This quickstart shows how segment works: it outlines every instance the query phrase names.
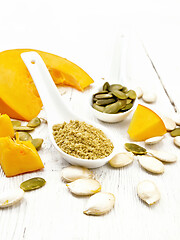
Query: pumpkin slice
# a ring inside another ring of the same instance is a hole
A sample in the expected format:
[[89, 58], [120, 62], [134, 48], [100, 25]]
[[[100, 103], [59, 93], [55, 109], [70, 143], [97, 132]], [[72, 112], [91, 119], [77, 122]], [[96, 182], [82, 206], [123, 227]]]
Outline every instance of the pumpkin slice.
[[8, 115], [4, 114], [1, 115], [0, 113], [0, 137], [5, 137], [10, 136], [11, 138], [14, 137], [14, 131], [13, 126], [11, 122], [11, 120]]
[[9, 177], [15, 176], [24, 173], [35, 171], [43, 168], [44, 166], [35, 148], [31, 142], [29, 141], [19, 141], [17, 137], [17, 140], [13, 140], [9, 137], [2, 137], [4, 138], [0, 138], [0, 163], [3, 170], [6, 176]]
[[82, 91], [93, 82], [92, 78], [82, 69], [73, 63], [64, 58], [48, 53], [36, 50], [28, 49], [16, 49], [5, 51], [0, 53], [0, 112], [8, 114], [12, 118], [28, 121], [37, 116], [41, 109], [42, 105], [41, 99], [39, 97], [37, 90], [31, 77], [21, 57], [21, 53], [29, 51], [35, 51], [41, 56], [45, 63], [54, 81], [58, 85], [68, 85]]
[[157, 136], [161, 136], [165, 134], [166, 133], [166, 129], [164, 123], [160, 117], [154, 112], [150, 109], [146, 107], [139, 104], [137, 107], [136, 111], [135, 111], [130, 124], [129, 126], [128, 133], [131, 139], [135, 141], [143, 141], [149, 138]]

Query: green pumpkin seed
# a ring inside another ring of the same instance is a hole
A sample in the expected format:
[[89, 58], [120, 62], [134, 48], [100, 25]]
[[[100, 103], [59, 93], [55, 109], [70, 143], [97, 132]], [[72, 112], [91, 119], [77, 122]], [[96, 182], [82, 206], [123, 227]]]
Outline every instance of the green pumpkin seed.
[[107, 99], [97, 100], [96, 103], [97, 105], [104, 106], [115, 102], [115, 99], [113, 98], [109, 98], [111, 99]]
[[14, 130], [17, 131], [30, 131], [34, 130], [34, 128], [26, 126], [18, 126], [16, 127], [15, 125]]
[[19, 132], [19, 140], [22, 141], [31, 141], [32, 140], [32, 136], [27, 132]]
[[34, 128], [40, 125], [41, 124], [41, 120], [37, 117], [33, 119], [28, 122], [27, 126], [30, 127]]
[[136, 155], [143, 155], [147, 153], [146, 149], [136, 144], [130, 143], [125, 143], [125, 149], [130, 152], [131, 152]]
[[172, 131], [170, 133], [172, 137], [180, 136], [180, 128], [177, 128]]
[[126, 99], [126, 104], [128, 104], [132, 102], [132, 99]]
[[113, 98], [113, 95], [111, 94], [99, 94], [94, 97], [97, 99], [104, 99]]
[[123, 111], [126, 111], [131, 109], [133, 105], [133, 103], [131, 103], [127, 104], [124, 108], [120, 109]]
[[124, 93], [127, 93], [128, 91], [127, 87], [124, 87], [120, 90]]
[[121, 107], [121, 103], [119, 102], [115, 102], [115, 103], [107, 105], [104, 109], [103, 113], [104, 111], [104, 113], [113, 114], [117, 113], [120, 109]]
[[32, 178], [23, 182], [22, 184], [21, 182], [20, 188], [24, 190], [25, 192], [28, 191], [34, 190], [40, 188], [45, 185], [46, 181], [42, 178], [38, 177], [34, 178]]
[[19, 121], [11, 121], [14, 128], [15, 127], [21, 126], [21, 122]]
[[107, 91], [103, 90], [105, 91], [101, 90], [103, 91], [100, 91], [96, 93], [93, 95], [94, 97], [99, 94], [105, 94], [109, 92]]
[[129, 90], [126, 94], [129, 98], [134, 99], [132, 100], [136, 99], [136, 92], [133, 90]]
[[123, 86], [119, 84], [114, 84], [110, 85], [108, 89], [109, 91], [120, 90], [124, 87]]
[[108, 82], [105, 82], [103, 86], [103, 91], [107, 91], [108, 90], [110, 86]]
[[37, 150], [39, 150], [43, 142], [43, 139], [39, 138], [35, 138], [37, 139], [32, 139], [31, 141], [34, 146]]
[[126, 94], [121, 91], [117, 90], [113, 90], [112, 92], [114, 96], [115, 96], [120, 99], [127, 99], [128, 97]]
[[93, 108], [97, 110], [98, 111], [103, 112], [104, 111], [104, 107], [102, 106], [100, 106], [95, 103], [93, 104]]

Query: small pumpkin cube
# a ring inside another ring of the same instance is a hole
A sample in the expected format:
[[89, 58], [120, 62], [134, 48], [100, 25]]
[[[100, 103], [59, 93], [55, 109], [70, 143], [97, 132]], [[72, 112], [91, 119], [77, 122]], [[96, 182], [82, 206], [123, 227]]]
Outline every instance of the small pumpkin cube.
[[19, 141], [18, 137], [17, 140], [13, 140], [9, 137], [2, 137], [4, 138], [0, 138], [0, 163], [3, 170], [6, 176], [9, 177], [15, 176], [24, 173], [35, 171], [44, 168], [44, 166], [34, 146], [33, 145], [30, 141]]
[[9, 116], [5, 114], [3, 114], [1, 115], [0, 113], [0, 137], [5, 137], [10, 136], [12, 138], [14, 135], [14, 131], [13, 126], [11, 122], [11, 120]]

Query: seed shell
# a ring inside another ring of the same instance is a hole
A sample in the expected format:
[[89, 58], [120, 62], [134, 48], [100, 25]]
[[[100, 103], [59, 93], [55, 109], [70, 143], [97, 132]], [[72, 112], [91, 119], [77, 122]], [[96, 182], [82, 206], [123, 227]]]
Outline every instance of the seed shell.
[[23, 197], [24, 195], [24, 191], [22, 189], [18, 188], [18, 189], [11, 191], [6, 192], [1, 194], [0, 201], [0, 208], [5, 208], [13, 205], [20, 201]]
[[19, 121], [11, 121], [13, 126], [13, 127], [17, 127], [21, 126], [21, 122]]
[[109, 162], [110, 165], [115, 168], [124, 167], [124, 166], [128, 165], [133, 162], [133, 155], [130, 151], [129, 153], [125, 152], [126, 153], [119, 153], [114, 156]]
[[137, 189], [137, 193], [140, 198], [141, 199], [147, 203], [147, 204], [151, 205], [157, 202], [158, 200], [159, 202], [160, 197], [160, 193], [157, 187], [153, 182], [148, 180], [145, 180], [141, 182], [138, 185]]
[[148, 171], [153, 173], [158, 174], [164, 173], [164, 166], [162, 162], [153, 157], [149, 156], [145, 155], [147, 156], [138, 156], [138, 159], [141, 166]]
[[175, 129], [176, 128], [176, 124], [175, 121], [168, 117], [162, 117], [162, 119], [167, 130], [167, 131], [171, 131]]
[[180, 128], [177, 128], [172, 131], [170, 133], [172, 137], [180, 136]]
[[175, 154], [167, 152], [155, 150], [149, 150], [148, 153], [152, 155], [154, 157], [161, 161], [170, 163], [178, 161], [177, 160], [177, 156]]
[[19, 140], [22, 141], [31, 141], [32, 140], [32, 136], [27, 132], [18, 132], [19, 134]]
[[72, 182], [78, 179], [89, 179], [93, 177], [93, 175], [91, 171], [86, 168], [78, 166], [70, 166], [65, 168], [64, 168], [61, 173], [62, 179], [66, 182]]
[[35, 138], [37, 139], [32, 139], [31, 142], [38, 151], [40, 149], [42, 144], [44, 140], [40, 138]]
[[30, 127], [34, 128], [40, 125], [41, 123], [41, 122], [40, 118], [36, 117], [37, 118], [34, 118], [28, 122], [27, 126]]
[[25, 192], [28, 191], [34, 190], [40, 188], [45, 185], [46, 182], [43, 178], [37, 177], [33, 178], [32, 178], [23, 182], [22, 184], [21, 182], [20, 188], [24, 190]]
[[153, 137], [145, 140], [145, 144], [150, 145], [151, 145], [161, 142], [159, 141], [163, 141], [161, 140], [165, 137], [163, 136], [156, 136], [158, 137]]
[[68, 184], [66, 184], [68, 188], [72, 193], [76, 195], [83, 196], [92, 195], [100, 191], [101, 190], [101, 186], [99, 182], [97, 180], [91, 179], [78, 179]]
[[94, 215], [96, 216], [105, 214], [109, 212], [114, 206], [115, 202], [115, 198], [113, 194], [112, 193], [104, 192], [99, 192], [101, 193], [97, 193], [90, 197], [88, 201], [84, 211], [83, 213], [87, 215]]
[[136, 155], [143, 155], [147, 153], [146, 149], [136, 144], [130, 143], [125, 143], [125, 149], [130, 152], [131, 152]]
[[144, 102], [149, 103], [154, 103], [155, 102], [157, 98], [156, 94], [152, 92], [146, 91], [145, 93], [144, 91], [142, 98]]
[[180, 147], [180, 136], [176, 136], [174, 139], [174, 144], [178, 147]]
[[17, 131], [30, 131], [34, 130], [34, 128], [26, 126], [16, 126], [18, 127], [14, 126], [14, 130]]

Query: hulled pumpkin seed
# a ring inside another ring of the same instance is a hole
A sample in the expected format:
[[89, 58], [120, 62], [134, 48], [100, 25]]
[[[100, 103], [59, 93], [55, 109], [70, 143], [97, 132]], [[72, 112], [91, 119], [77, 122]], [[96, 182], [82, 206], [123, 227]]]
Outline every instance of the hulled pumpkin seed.
[[32, 140], [32, 136], [27, 132], [19, 132], [19, 140], [22, 141], [31, 141]]
[[15, 127], [21, 126], [21, 122], [19, 121], [11, 121], [14, 128]]
[[163, 162], [167, 162], [169, 163], [176, 162], [177, 160], [177, 156], [175, 154], [167, 152], [155, 150], [149, 150], [148, 153], [152, 155], [154, 157]]
[[130, 103], [128, 104], [120, 110], [125, 111], [129, 110], [133, 107], [133, 103]]
[[122, 100], [124, 101], [118, 101], [112, 104], [108, 105], [105, 107], [103, 112], [105, 113], [114, 114], [116, 113], [122, 108], [126, 105], [126, 101]]
[[14, 126], [14, 130], [17, 131], [30, 131], [34, 130], [34, 128], [26, 126], [16, 126], [18, 127]]
[[63, 168], [62, 172], [61, 173], [62, 179], [67, 182], [72, 182], [78, 179], [88, 179], [92, 178], [93, 175], [91, 171], [86, 168], [78, 166], [68, 166], [70, 167]]
[[114, 156], [109, 162], [110, 165], [115, 168], [123, 167], [127, 165], [128, 165], [133, 162], [133, 155], [130, 151], [130, 153], [124, 152], [126, 153], [119, 153]]
[[129, 98], [134, 100], [135, 98], [136, 100], [136, 92], [133, 90], [129, 90], [126, 94], [128, 97]]
[[23, 190], [18, 188], [17, 190], [5, 192], [6, 193], [1, 194], [0, 199], [0, 208], [5, 208], [13, 205], [20, 201], [23, 197], [24, 196], [24, 192]]
[[24, 190], [25, 192], [28, 191], [34, 190], [40, 188], [45, 185], [46, 182], [43, 178], [37, 177], [33, 178], [32, 178], [23, 182], [22, 184], [21, 182], [20, 188]]
[[126, 104], [128, 104], [132, 102], [134, 100], [130, 99], [126, 99]]
[[76, 195], [83, 196], [93, 195], [94, 194], [100, 191], [101, 190], [101, 186], [99, 182], [97, 180], [91, 179], [78, 179], [68, 184], [66, 184], [66, 185], [71, 192]]
[[88, 201], [84, 211], [83, 212], [84, 214], [89, 215], [94, 215], [96, 216], [105, 214], [111, 210], [114, 206], [115, 202], [115, 198], [113, 194], [112, 193], [104, 192], [99, 192], [101, 193], [97, 193], [90, 197]]
[[41, 123], [41, 122], [40, 118], [37, 117], [33, 119], [28, 122], [27, 126], [30, 127], [34, 128], [40, 125]]
[[94, 96], [101, 94], [105, 94], [109, 92], [107, 91], [103, 90], [105, 91], [101, 90], [103, 91], [100, 91], [94, 94], [93, 96], [96, 97]]
[[105, 107], [104, 106], [100, 106], [95, 103], [93, 104], [93, 108], [101, 112], [103, 112]]
[[103, 86], [103, 91], [107, 91], [108, 90], [110, 86], [108, 82], [105, 82]]
[[151, 205], [157, 202], [160, 198], [160, 193], [157, 187], [152, 181], [146, 180], [144, 181], [143, 181], [138, 184], [137, 193], [140, 198], [148, 204]]
[[128, 97], [126, 94], [121, 91], [117, 90], [113, 90], [112, 93], [113, 95], [120, 99], [127, 99]]
[[130, 152], [131, 152], [136, 155], [143, 155], [147, 153], [146, 149], [136, 144], [130, 143], [125, 143], [125, 149]]
[[40, 149], [42, 144], [44, 140], [40, 138], [35, 138], [37, 139], [32, 139], [31, 141], [35, 148], [38, 150]]
[[123, 89], [123, 86], [119, 84], [113, 84], [109, 86], [108, 90], [112, 92], [112, 91], [116, 90], [120, 90]]
[[97, 105], [104, 106], [115, 102], [115, 99], [113, 98], [109, 98], [111, 99], [107, 99], [97, 100], [96, 103]]
[[156, 174], [160, 174], [164, 173], [164, 166], [162, 162], [153, 157], [149, 156], [145, 155], [147, 156], [138, 156], [138, 159], [141, 166], [148, 171], [153, 173]]
[[170, 133], [172, 137], [180, 136], [180, 128], [177, 128], [172, 131]]
[[176, 136], [174, 139], [174, 144], [178, 147], [180, 147], [180, 136]]
[[124, 87], [120, 90], [124, 93], [127, 93], [128, 91], [127, 87]]
[[98, 94], [94, 97], [97, 99], [106, 99], [113, 98], [113, 95], [111, 94]]

